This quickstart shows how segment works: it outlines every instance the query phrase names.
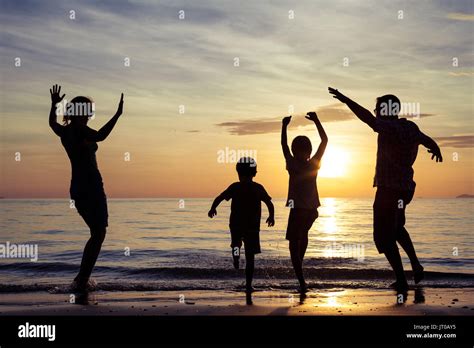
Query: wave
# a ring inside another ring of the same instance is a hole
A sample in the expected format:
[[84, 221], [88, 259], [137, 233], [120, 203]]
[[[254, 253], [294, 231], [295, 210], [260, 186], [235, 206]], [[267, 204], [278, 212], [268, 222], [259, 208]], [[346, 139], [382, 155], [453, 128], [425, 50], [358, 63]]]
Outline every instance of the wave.
[[[169, 278], [202, 279], [210, 279], [233, 278], [243, 276], [244, 270], [242, 269], [238, 271], [228, 268], [203, 268], [181, 267], [158, 267], [154, 268], [145, 268], [129, 269], [125, 272], [130, 275], [141, 275], [162, 277]], [[368, 279], [376, 280], [393, 278], [393, 271], [386, 269], [362, 269], [340, 268], [327, 268], [305, 267], [305, 275], [309, 278], [336, 279]], [[269, 268], [256, 268], [254, 273], [255, 277], [265, 278], [286, 279], [290, 279], [294, 278], [294, 270], [290, 267], [273, 267]], [[435, 272], [425, 272], [425, 279], [459, 279], [464, 280], [471, 279], [474, 283], [474, 274]], [[409, 277], [411, 272], [406, 272]]]
[[[94, 286], [93, 292], [108, 291], [118, 291], [123, 292], [132, 291], [136, 292], [155, 291], [189, 291], [193, 290], [210, 291], [243, 291], [245, 288], [243, 278], [231, 281], [227, 280], [188, 281], [139, 281], [131, 282], [127, 281], [119, 282], [112, 282], [110, 281], [100, 282]], [[350, 289], [358, 289], [387, 290], [391, 281], [386, 280], [382, 281], [346, 281], [336, 281], [308, 280], [308, 286], [310, 291], [331, 289], [331, 291]], [[52, 294], [69, 294], [75, 292], [71, 288], [69, 284], [59, 283], [44, 283], [40, 284], [36, 283], [26, 284], [4, 284], [0, 283], [0, 293], [48, 292]], [[267, 279], [255, 281], [254, 286], [255, 291], [273, 291], [277, 290], [294, 292], [296, 288], [296, 280], [292, 279], [287, 281], [276, 281]], [[464, 282], [456, 283], [444, 281], [436, 282], [425, 282], [421, 285], [414, 287], [413, 290], [427, 288], [449, 289], [473, 287], [472, 282], [470, 284]]]
[[51, 235], [62, 234], [66, 232], [63, 230], [58, 230], [52, 229], [50, 230], [45, 230], [33, 231], [30, 233], [35, 234], [44, 234]]
[[[33, 271], [42, 272], [57, 272], [78, 271], [79, 266], [74, 264], [59, 262], [25, 262], [23, 263], [18, 263], [4, 264], [0, 265], [0, 270], [11, 271], [22, 271], [29, 272], [27, 271], [35, 272]], [[104, 271], [114, 271], [117, 267], [110, 267], [103, 266], [99, 267], [96, 267], [96, 269], [101, 269]]]
[[[99, 274], [112, 277], [116, 275], [140, 278], [167, 279], [218, 279], [241, 278], [245, 272], [242, 268], [238, 271], [231, 268], [219, 267], [145, 267], [109, 266], [96, 266], [94, 271]], [[314, 278], [329, 280], [389, 280], [393, 278], [393, 273], [390, 269], [330, 267], [318, 267], [307, 265], [305, 269], [305, 274], [309, 279]], [[23, 262], [21, 263], [0, 264], [0, 271], [23, 272], [37, 272], [39, 277], [43, 273], [53, 273], [58, 277], [67, 272], [77, 272], [79, 265], [61, 262]], [[294, 272], [291, 266], [280, 266], [276, 267], [256, 267], [254, 277], [264, 279], [294, 279]], [[451, 272], [441, 272], [425, 271], [425, 280], [453, 280], [470, 281], [474, 287], [474, 274]], [[411, 271], [406, 271], [407, 276], [411, 278]]]

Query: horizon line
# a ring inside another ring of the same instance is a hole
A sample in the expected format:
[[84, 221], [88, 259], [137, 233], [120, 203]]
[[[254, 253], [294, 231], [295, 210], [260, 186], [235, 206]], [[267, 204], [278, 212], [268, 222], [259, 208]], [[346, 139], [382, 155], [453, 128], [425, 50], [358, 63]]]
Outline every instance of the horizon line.
[[[107, 196], [107, 200], [114, 199], [178, 199], [214, 199], [216, 196], [196, 196], [192, 197], [174, 196], [167, 196], [145, 197], [133, 196], [135, 197], [122, 197], [118, 196], [114, 197]], [[66, 196], [52, 197], [12, 197], [0, 196], [0, 200], [19, 200], [26, 199], [24, 200], [33, 199], [66, 199], [70, 200], [71, 198]], [[474, 194], [464, 193], [459, 195], [447, 196], [416, 196], [413, 198], [430, 199], [454, 199], [460, 196], [474, 196]], [[335, 199], [333, 198], [343, 199], [345, 198], [350, 199], [375, 198], [372, 194], [371, 196], [334, 196], [320, 197], [320, 199]], [[272, 197], [272, 200], [285, 200], [287, 197]]]

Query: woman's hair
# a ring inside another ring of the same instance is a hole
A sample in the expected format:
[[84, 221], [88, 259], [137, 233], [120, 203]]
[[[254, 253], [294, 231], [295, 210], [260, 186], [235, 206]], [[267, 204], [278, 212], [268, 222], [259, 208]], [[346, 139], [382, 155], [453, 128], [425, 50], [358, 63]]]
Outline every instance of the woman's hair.
[[83, 96], [77, 96], [67, 103], [64, 110], [63, 121], [64, 124], [67, 125], [72, 122], [79, 117], [85, 117], [89, 118], [94, 116], [95, 110], [95, 106], [93, 101], [91, 98]]
[[291, 149], [295, 157], [302, 157], [309, 158], [311, 154], [312, 150], [312, 147], [311, 142], [309, 138], [305, 136], [298, 136], [296, 137], [295, 137], [291, 145]]

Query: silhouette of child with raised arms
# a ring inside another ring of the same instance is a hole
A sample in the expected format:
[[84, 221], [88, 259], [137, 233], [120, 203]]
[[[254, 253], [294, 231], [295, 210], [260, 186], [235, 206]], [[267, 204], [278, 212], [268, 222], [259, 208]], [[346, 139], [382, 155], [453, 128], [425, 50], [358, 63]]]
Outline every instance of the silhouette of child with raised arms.
[[234, 267], [239, 270], [240, 250], [243, 241], [245, 251], [246, 267], [245, 271], [246, 275], [246, 284], [247, 304], [252, 304], [251, 296], [254, 267], [255, 254], [261, 253], [260, 240], [261, 201], [265, 203], [269, 212], [269, 216], [266, 221], [269, 227], [274, 226], [274, 207], [270, 197], [263, 186], [253, 181], [257, 171], [257, 165], [254, 159], [249, 157], [243, 157], [237, 162], [236, 169], [239, 177], [239, 181], [232, 184], [214, 200], [211, 208], [208, 213], [209, 218], [213, 218], [217, 213], [216, 209], [223, 200], [229, 201], [232, 198], [230, 220], [229, 224], [231, 236], [231, 244]]
[[303, 295], [307, 290], [307, 286], [303, 274], [302, 264], [308, 244], [308, 232], [314, 222], [318, 216], [318, 208], [320, 204], [316, 181], [320, 163], [328, 142], [327, 136], [315, 112], [308, 112], [306, 118], [314, 122], [318, 131], [321, 141], [318, 149], [315, 155], [311, 158], [312, 147], [310, 139], [305, 136], [297, 136], [293, 141], [291, 147], [293, 155], [291, 153], [287, 143], [287, 128], [291, 120], [291, 116], [283, 117], [282, 124], [281, 143], [283, 152], [286, 162], [286, 168], [289, 174], [289, 182], [288, 197], [286, 205], [291, 208], [289, 216], [286, 238], [289, 242], [289, 246], [292, 264], [300, 286], [299, 290]]

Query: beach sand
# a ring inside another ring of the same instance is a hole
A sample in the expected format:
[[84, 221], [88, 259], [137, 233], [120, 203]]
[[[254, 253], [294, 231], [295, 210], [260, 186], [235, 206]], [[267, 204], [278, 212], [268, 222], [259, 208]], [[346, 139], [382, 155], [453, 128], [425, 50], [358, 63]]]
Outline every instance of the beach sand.
[[86, 299], [78, 297], [74, 298], [77, 303], [70, 303], [71, 298], [69, 294], [51, 294], [46, 292], [4, 293], [0, 304], [0, 316], [37, 315], [64, 315], [79, 316], [84, 315], [125, 316], [224, 316], [229, 315], [246, 316], [306, 316], [343, 316], [412, 315], [417, 316], [441, 315], [474, 316], [474, 297], [472, 289], [427, 288], [422, 290], [410, 290], [407, 301], [403, 304], [397, 304], [397, 299], [394, 292], [389, 290], [341, 289], [331, 289], [310, 291], [304, 300], [298, 294], [279, 291], [257, 291], [253, 293], [253, 305], [245, 305], [245, 293], [234, 291], [195, 290], [184, 292], [169, 291], [153, 292], [108, 292], [102, 291], [89, 293], [88, 304], [80, 304]]

